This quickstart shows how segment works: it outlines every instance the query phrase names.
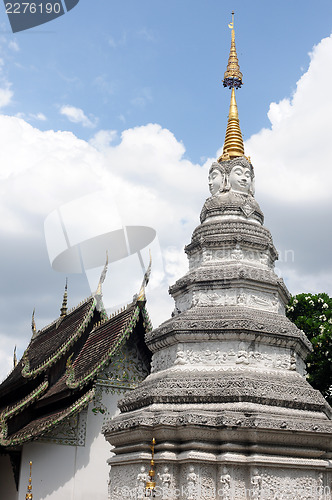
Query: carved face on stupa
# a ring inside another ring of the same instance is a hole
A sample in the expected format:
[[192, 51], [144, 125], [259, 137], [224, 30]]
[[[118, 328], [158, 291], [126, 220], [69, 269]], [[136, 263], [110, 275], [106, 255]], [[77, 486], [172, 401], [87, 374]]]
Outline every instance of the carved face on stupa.
[[229, 178], [230, 190], [237, 192], [249, 194], [251, 190], [252, 182], [252, 178], [251, 173], [249, 168], [245, 166], [239, 164], [234, 166], [229, 174]]
[[208, 181], [209, 185], [209, 189], [212, 196], [218, 193], [223, 191], [225, 183], [225, 171], [219, 163], [215, 162], [211, 165], [209, 172]]

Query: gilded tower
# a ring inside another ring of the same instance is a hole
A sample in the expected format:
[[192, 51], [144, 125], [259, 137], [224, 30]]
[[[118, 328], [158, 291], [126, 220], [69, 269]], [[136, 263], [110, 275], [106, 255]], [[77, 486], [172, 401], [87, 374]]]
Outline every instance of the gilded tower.
[[[270, 232], [264, 225], [264, 217], [254, 193], [254, 167], [245, 155], [235, 94], [243, 83], [236, 52], [234, 16], [230, 25], [232, 32], [231, 49], [223, 84], [231, 89], [231, 99], [223, 155], [210, 166], [208, 182], [210, 193], [201, 211], [200, 222], [185, 249], [189, 262], [189, 271], [169, 289], [176, 304], [172, 317], [146, 336], [146, 343], [153, 354], [151, 374], [134, 390], [126, 395], [119, 404], [120, 414], [105, 426], [104, 433], [115, 454], [110, 460], [110, 499], [115, 500], [127, 493], [129, 498], [142, 498], [153, 495], [170, 499], [225, 499], [232, 500], [285, 498], [295, 500], [323, 498], [323, 491], [328, 492], [331, 484], [332, 412], [322, 395], [306, 382], [305, 359], [312, 346], [302, 331], [285, 317], [285, 306], [289, 299], [289, 293], [282, 279], [275, 274], [274, 265], [278, 257]], [[143, 486], [148, 483], [149, 444], [155, 436], [156, 442], [154, 459], [155, 485], [153, 491]]]

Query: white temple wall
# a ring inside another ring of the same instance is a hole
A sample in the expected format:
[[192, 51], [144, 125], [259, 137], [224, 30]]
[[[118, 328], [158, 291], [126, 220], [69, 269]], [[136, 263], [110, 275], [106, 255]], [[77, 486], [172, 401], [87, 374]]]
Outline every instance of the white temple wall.
[[107, 411], [104, 415], [99, 412], [94, 414], [92, 409], [96, 407], [96, 401], [91, 402], [88, 407], [86, 425], [85, 446], [57, 444], [52, 442], [35, 442], [27, 443], [23, 448], [18, 496], [12, 493], [3, 497], [7, 500], [17, 500], [17, 498], [25, 498], [29, 475], [29, 462], [32, 461], [32, 475], [33, 497], [39, 500], [107, 500], [108, 490], [109, 467], [106, 462], [110, 455], [110, 445], [101, 433], [101, 429], [104, 421], [117, 413], [117, 402], [120, 396], [115, 394], [107, 394], [103, 392], [102, 400], [98, 402], [102, 408], [106, 407]]
[[16, 489], [13, 471], [11, 466], [10, 459], [8, 455], [0, 456], [0, 484], [1, 498], [5, 499], [16, 500], [18, 499], [18, 493]]

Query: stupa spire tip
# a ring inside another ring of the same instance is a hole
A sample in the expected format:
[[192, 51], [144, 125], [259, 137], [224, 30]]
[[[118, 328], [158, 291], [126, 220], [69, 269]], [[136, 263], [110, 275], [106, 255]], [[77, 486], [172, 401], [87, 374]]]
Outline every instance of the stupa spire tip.
[[232, 13], [232, 22], [228, 26], [232, 31], [232, 37], [230, 53], [226, 71], [224, 75], [223, 86], [231, 89], [231, 98], [226, 133], [222, 156], [218, 158], [218, 162], [225, 161], [238, 157], [244, 157], [244, 146], [239, 121], [238, 110], [235, 95], [235, 90], [241, 87], [243, 83], [237, 56], [235, 44], [234, 17], [234, 10]]
[[240, 88], [243, 83], [242, 78], [243, 76], [240, 70], [236, 49], [235, 42], [234, 17], [234, 11], [232, 11], [232, 22], [227, 25], [232, 31], [231, 47], [228, 61], [227, 68], [224, 74], [223, 86], [231, 89], [234, 88]]

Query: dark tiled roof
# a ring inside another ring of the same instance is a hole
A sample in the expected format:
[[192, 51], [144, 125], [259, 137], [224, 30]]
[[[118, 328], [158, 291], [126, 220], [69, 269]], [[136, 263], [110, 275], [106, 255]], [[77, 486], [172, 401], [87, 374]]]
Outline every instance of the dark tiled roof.
[[91, 389], [73, 403], [64, 408], [52, 412], [38, 418], [37, 417], [14, 433], [9, 436], [8, 441], [1, 439], [5, 445], [14, 446], [37, 438], [58, 425], [65, 419], [70, 416], [71, 416], [80, 411], [91, 401], [94, 395], [94, 389]]
[[120, 313], [115, 317], [96, 327], [91, 331], [88, 338], [79, 355], [73, 364], [75, 376], [75, 380], [82, 380], [87, 374], [92, 373], [100, 366], [103, 361], [108, 361], [109, 355], [114, 352], [126, 335], [130, 334], [138, 319], [139, 313], [139, 307], [135, 304], [131, 304], [126, 310]]
[[[43, 329], [31, 341], [24, 356], [30, 361], [24, 367], [24, 359], [20, 361], [16, 367], [0, 386], [0, 445], [13, 446], [36, 438], [51, 429], [74, 412], [79, 411], [88, 400], [93, 392], [92, 385], [99, 372], [112, 361], [112, 357], [131, 334], [141, 318], [137, 341], [143, 341], [145, 329], [150, 330], [151, 326], [146, 310], [135, 302], [111, 318], [100, 322], [101, 315], [96, 308], [96, 300], [92, 296], [65, 316]], [[17, 387], [17, 398], [10, 390]], [[7, 429], [16, 429], [11, 432]]]
[[92, 316], [96, 303], [95, 298], [91, 297], [77, 307], [64, 317], [59, 319], [39, 332], [37, 336], [31, 342], [26, 352], [30, 363], [30, 371], [33, 371], [37, 368], [44, 365], [47, 360], [55, 356], [67, 344], [74, 341], [84, 330]]

